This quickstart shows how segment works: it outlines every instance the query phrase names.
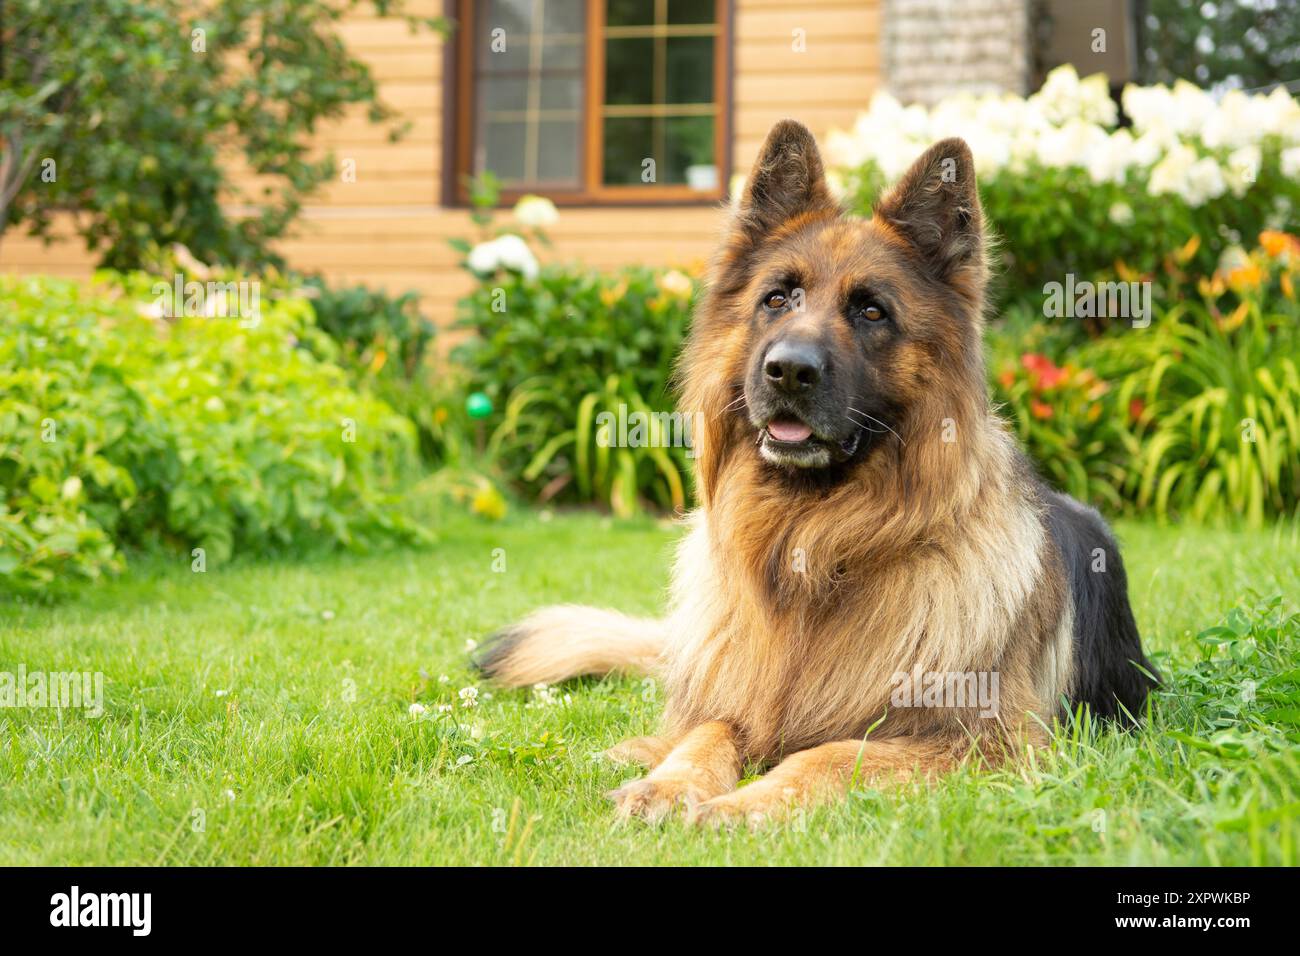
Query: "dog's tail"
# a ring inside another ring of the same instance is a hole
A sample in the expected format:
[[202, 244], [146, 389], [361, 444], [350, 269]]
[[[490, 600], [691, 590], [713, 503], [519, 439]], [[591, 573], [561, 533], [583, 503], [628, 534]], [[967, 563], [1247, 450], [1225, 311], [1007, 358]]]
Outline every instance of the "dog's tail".
[[560, 605], [539, 610], [518, 623], [494, 634], [472, 654], [472, 663], [482, 674], [506, 686], [517, 687], [556, 683], [582, 675], [603, 675], [616, 672], [635, 675], [656, 673], [666, 640], [664, 621], [630, 617], [614, 611], [571, 605]]

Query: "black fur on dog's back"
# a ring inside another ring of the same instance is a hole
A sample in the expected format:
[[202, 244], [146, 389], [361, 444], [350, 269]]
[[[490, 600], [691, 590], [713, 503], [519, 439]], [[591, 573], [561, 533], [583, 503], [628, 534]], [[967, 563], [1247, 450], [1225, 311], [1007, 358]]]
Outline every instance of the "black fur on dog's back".
[[1138, 629], [1129, 603], [1126, 574], [1117, 544], [1099, 513], [1058, 492], [1045, 492], [1046, 524], [1061, 556], [1074, 609], [1074, 672], [1071, 704], [1086, 703], [1094, 715], [1126, 722], [1141, 719], [1148, 692], [1157, 685], [1158, 675], [1142, 651]]

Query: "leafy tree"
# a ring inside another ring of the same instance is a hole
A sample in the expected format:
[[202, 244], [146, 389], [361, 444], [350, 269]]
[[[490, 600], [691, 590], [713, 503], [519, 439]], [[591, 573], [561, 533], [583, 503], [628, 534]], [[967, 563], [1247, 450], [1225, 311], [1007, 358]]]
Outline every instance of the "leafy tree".
[[[334, 28], [345, 13], [363, 5], [381, 15], [403, 15], [413, 29], [445, 29], [442, 19], [407, 16], [403, 0], [183, 0], [5, 0], [0, 36], [0, 230], [19, 221], [48, 239], [56, 214], [71, 210], [76, 229], [107, 267], [137, 266], [152, 244], [184, 243], [201, 259], [251, 266], [278, 261], [266, 245], [292, 222], [304, 196], [335, 175], [334, 156], [312, 157], [311, 135], [323, 120], [339, 116], [352, 104], [365, 104], [370, 121], [389, 124], [393, 140], [404, 132], [376, 96], [376, 84], [367, 66], [349, 54]], [[257, 195], [241, 190], [230, 176], [235, 155], [256, 175]], [[245, 206], [238, 217], [228, 212], [230, 206]]]
[[1300, 0], [1146, 0], [1140, 15], [1141, 57], [1140, 70], [1144, 83], [1169, 83], [1182, 77], [1206, 88], [1218, 84], [1253, 90], [1280, 82], [1300, 80]]

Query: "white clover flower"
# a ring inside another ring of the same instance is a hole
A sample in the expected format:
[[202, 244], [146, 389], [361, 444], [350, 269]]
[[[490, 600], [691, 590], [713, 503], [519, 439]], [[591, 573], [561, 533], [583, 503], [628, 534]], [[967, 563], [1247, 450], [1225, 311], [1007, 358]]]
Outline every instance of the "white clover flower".
[[547, 707], [552, 706], [560, 702], [558, 692], [552, 687], [545, 683], [535, 683], [532, 688], [533, 692], [534, 702], [527, 706], [532, 706]]
[[551, 226], [558, 222], [559, 216], [556, 206], [550, 199], [535, 195], [525, 195], [519, 199], [513, 210], [513, 215], [517, 223], [527, 228], [543, 228]]
[[423, 704], [417, 702], [410, 704], [408, 710], [408, 714], [413, 718], [417, 719], [426, 713], [427, 709]]
[[470, 686], [461, 689], [458, 694], [462, 707], [471, 708], [477, 706], [478, 700], [477, 700], [479, 692], [476, 687]]

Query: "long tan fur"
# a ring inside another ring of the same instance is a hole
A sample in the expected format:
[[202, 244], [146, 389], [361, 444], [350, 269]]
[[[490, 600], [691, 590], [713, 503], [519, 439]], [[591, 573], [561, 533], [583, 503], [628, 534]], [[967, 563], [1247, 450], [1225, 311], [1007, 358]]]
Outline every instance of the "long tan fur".
[[[509, 630], [485, 669], [504, 684], [521, 685], [613, 670], [663, 675], [668, 697], [661, 736], [630, 743], [619, 755], [652, 767], [648, 777], [613, 794], [621, 815], [657, 819], [679, 803], [698, 821], [755, 818], [841, 791], [854, 778], [883, 783], [945, 771], [965, 759], [994, 762], [1036, 740], [1072, 681], [1069, 644], [1070, 600], [1056, 553], [1013, 441], [988, 405], [980, 343], [986, 269], [970, 151], [959, 140], [938, 144], [879, 206], [871, 222], [842, 219], [825, 188], [815, 143], [798, 124], [782, 124], [770, 135], [718, 256], [682, 362], [683, 409], [704, 414], [706, 428], [695, 438], [700, 502], [677, 553], [669, 615], [658, 623], [573, 606], [544, 610]], [[761, 291], [761, 271], [773, 246], [798, 267], [833, 277], [866, 268], [904, 288], [911, 314], [935, 318], [892, 363], [892, 388], [907, 401], [907, 413], [844, 480], [830, 487], [778, 484], [753, 450], [753, 426], [733, 410], [752, 344], [744, 311]], [[889, 696], [900, 672], [997, 672], [1001, 697], [994, 717], [971, 707], [893, 707]], [[743, 760], [775, 767], [763, 780], [732, 792]], [[911, 279], [921, 267], [942, 271], [944, 287]], [[938, 172], [942, 161], [953, 160], [960, 180], [950, 188]]]

